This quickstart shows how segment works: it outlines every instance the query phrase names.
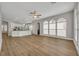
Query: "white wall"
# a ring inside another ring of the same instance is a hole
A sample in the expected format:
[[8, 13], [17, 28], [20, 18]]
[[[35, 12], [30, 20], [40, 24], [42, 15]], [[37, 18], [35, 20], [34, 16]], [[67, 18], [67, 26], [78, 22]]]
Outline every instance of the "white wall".
[[8, 29], [7, 26], [8, 26], [8, 22], [2, 21], [2, 32], [5, 33], [9, 30], [6, 29]]
[[79, 56], [79, 3], [77, 2], [76, 1], [74, 8], [74, 32], [73, 30], [74, 34], [74, 40], [73, 41], [77, 50]]
[[33, 21], [33, 24], [32, 22], [33, 27], [32, 34], [35, 34], [36, 36], [38, 28], [37, 22], [38, 23], [37, 21]]
[[78, 10], [78, 6], [79, 5], [75, 4], [74, 11], [74, 38], [77, 43], [77, 21], [78, 17], [77, 14]]
[[77, 27], [78, 27], [77, 29], [78, 33], [77, 31], [78, 35], [78, 48], [79, 46], [79, 1], [78, 4], [78, 20], [77, 24], [78, 22]]
[[2, 32], [1, 21], [1, 17], [0, 20], [0, 50], [1, 52], [2, 42]]

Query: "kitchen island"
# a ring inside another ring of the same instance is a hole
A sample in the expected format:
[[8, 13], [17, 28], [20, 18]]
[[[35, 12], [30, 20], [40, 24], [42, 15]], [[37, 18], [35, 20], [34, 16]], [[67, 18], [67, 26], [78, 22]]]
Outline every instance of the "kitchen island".
[[12, 31], [11, 36], [14, 37], [20, 37], [25, 36], [32, 35], [31, 31], [29, 30], [25, 31]]

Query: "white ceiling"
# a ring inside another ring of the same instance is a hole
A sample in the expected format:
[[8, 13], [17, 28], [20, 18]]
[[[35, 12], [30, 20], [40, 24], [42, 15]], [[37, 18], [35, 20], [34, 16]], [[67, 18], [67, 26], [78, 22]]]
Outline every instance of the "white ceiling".
[[0, 10], [2, 14], [3, 20], [6, 21], [14, 22], [19, 23], [25, 23], [32, 22], [33, 18], [32, 19], [32, 15], [30, 15], [30, 11], [31, 12], [35, 10], [39, 12], [39, 13], [43, 15], [39, 18], [41, 19], [49, 16], [53, 16], [61, 13], [67, 12], [73, 9], [74, 7], [74, 2], [58, 2], [54, 3], [46, 2], [0, 2], [0, 4], [1, 10]]

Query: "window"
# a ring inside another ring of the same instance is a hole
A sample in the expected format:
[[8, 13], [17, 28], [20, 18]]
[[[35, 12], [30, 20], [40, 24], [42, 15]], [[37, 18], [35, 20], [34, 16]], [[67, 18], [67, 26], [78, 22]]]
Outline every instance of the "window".
[[56, 35], [56, 24], [55, 20], [50, 20], [49, 25], [49, 35]]
[[49, 21], [45, 21], [43, 24], [43, 34], [47, 34], [51, 35], [62, 36], [66, 37], [66, 23], [67, 23], [66, 19], [62, 18], [61, 18], [57, 20], [51, 20], [48, 22]]
[[66, 37], [66, 20], [63, 18], [61, 18], [57, 20], [57, 36], [62, 36]]
[[44, 21], [43, 26], [43, 32], [44, 34], [48, 34], [48, 21]]

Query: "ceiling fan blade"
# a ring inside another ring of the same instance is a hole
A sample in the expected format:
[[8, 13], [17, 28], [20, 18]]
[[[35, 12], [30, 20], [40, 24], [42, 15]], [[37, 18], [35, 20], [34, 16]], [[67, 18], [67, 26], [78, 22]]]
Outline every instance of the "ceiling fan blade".
[[36, 14], [36, 11], [32, 11], [34, 12], [30, 12], [30, 14]]
[[41, 16], [41, 14], [36, 14], [37, 16]]
[[37, 16], [41, 16], [41, 14], [37, 14]]

